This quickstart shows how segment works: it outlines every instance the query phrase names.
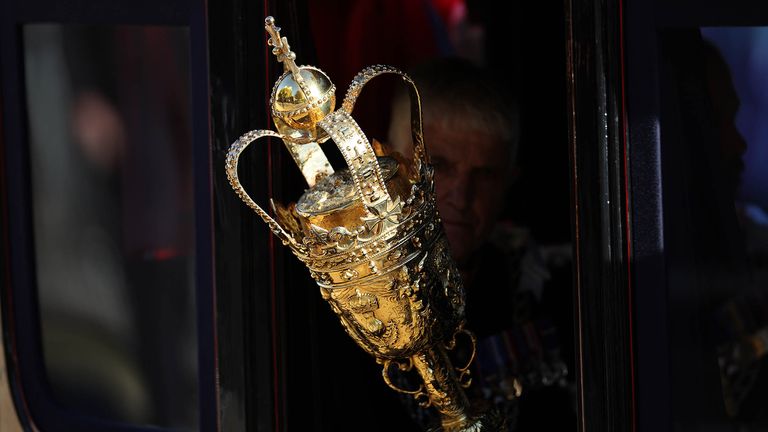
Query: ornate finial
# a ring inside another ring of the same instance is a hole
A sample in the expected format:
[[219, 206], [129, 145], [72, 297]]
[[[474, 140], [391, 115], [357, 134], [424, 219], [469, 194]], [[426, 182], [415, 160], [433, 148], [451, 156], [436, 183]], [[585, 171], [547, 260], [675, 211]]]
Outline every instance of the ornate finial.
[[286, 37], [281, 37], [280, 32], [281, 28], [275, 25], [275, 20], [271, 15], [265, 18], [265, 28], [271, 37], [268, 41], [268, 45], [273, 47], [272, 52], [277, 58], [278, 62], [283, 63], [285, 72], [289, 71], [298, 76], [298, 69], [295, 63], [296, 56], [295, 53], [290, 50], [290, 46]]
[[[280, 36], [280, 28], [275, 25], [275, 20], [268, 16], [265, 20], [265, 28], [270, 36], [268, 44], [273, 47], [272, 52], [276, 55], [279, 62], [283, 63], [285, 71], [274, 87], [270, 101], [274, 121], [285, 142], [304, 145], [311, 143], [320, 143], [327, 140], [327, 135], [324, 131], [316, 129], [318, 122], [335, 109], [335, 87], [327, 76], [320, 70], [311, 66], [297, 66], [295, 62], [296, 56], [291, 50], [286, 37]], [[315, 184], [313, 179], [309, 184]]]

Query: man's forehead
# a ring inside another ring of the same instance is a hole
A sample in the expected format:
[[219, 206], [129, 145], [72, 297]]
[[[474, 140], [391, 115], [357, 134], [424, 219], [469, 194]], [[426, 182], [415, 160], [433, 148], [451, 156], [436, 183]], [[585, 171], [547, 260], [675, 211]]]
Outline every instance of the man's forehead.
[[[495, 124], [493, 119], [483, 117], [479, 111], [455, 107], [438, 109], [433, 105], [431, 109], [424, 111], [423, 122], [424, 136], [429, 154], [450, 158], [453, 154], [457, 157], [468, 156], [482, 156], [495, 161], [501, 157], [506, 164], [511, 148], [511, 143], [503, 138], [502, 128]], [[395, 110], [393, 114], [389, 137], [391, 145], [400, 152], [407, 153], [411, 144], [410, 133], [410, 117], [407, 112]]]
[[468, 167], [504, 167], [509, 165], [509, 149], [499, 138], [489, 135], [484, 136], [471, 134], [471, 132], [459, 134], [450, 134], [446, 133], [444, 137], [439, 134], [430, 135], [426, 129], [425, 134], [427, 150], [433, 160], [451, 163]]

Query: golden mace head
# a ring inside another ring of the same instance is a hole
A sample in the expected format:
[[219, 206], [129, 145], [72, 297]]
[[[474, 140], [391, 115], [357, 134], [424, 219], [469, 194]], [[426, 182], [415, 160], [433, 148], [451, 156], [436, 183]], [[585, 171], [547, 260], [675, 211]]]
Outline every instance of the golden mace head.
[[[335, 106], [335, 87], [325, 73], [313, 66], [296, 66], [294, 53], [271, 17], [266, 17], [265, 28], [270, 36], [268, 43], [285, 69], [272, 90], [270, 105], [277, 131], [257, 130], [246, 133], [231, 146], [226, 159], [227, 175], [238, 196], [266, 222], [274, 234], [308, 267], [310, 274], [349, 335], [364, 349], [382, 363], [385, 382], [394, 389], [412, 395], [422, 404], [435, 406], [441, 414], [443, 426], [452, 431], [477, 430], [482, 421], [468, 415], [468, 403], [461, 389], [469, 384], [469, 366], [453, 367], [445, 351], [454, 348], [456, 334], [468, 333], [474, 348], [474, 337], [464, 329], [464, 293], [460, 276], [451, 257], [435, 201], [433, 173], [424, 147], [419, 93], [411, 78], [394, 68], [382, 65], [367, 67], [354, 77], [338, 110]], [[411, 102], [411, 119], [414, 156], [409, 168], [402, 159], [385, 155], [380, 147], [373, 147], [351, 115], [360, 92], [369, 81], [384, 74], [398, 75], [408, 86]], [[263, 137], [281, 138], [310, 186], [297, 203], [284, 206], [272, 203], [274, 217], [257, 205], [240, 184], [237, 169], [240, 155], [247, 146]], [[423, 381], [422, 387], [410, 390], [398, 388], [389, 379], [389, 371], [394, 364], [402, 370], [416, 368]], [[335, 172], [319, 145], [327, 140], [338, 148], [346, 163], [343, 169]]]
[[[357, 341], [372, 354], [392, 358], [411, 354], [432, 340], [449, 334], [462, 322], [464, 297], [459, 276], [451, 258], [435, 202], [433, 171], [427, 160], [422, 137], [420, 100], [415, 85], [408, 76], [391, 67], [380, 65], [368, 67], [355, 76], [339, 109], [335, 110], [335, 88], [326, 74], [314, 67], [295, 65], [296, 56], [270, 16], [264, 21], [273, 53], [285, 68], [273, 89], [270, 103], [277, 131], [261, 130], [249, 132], [233, 144], [227, 159], [227, 174], [238, 195], [267, 222], [272, 230], [308, 268], [311, 275]], [[381, 148], [373, 147], [351, 114], [358, 96], [369, 81], [384, 74], [393, 74], [402, 78], [410, 90], [414, 155], [411, 169], [406, 169], [407, 161], [384, 155]], [[284, 206], [273, 203], [274, 216], [269, 215], [250, 198], [239, 182], [237, 171], [238, 156], [251, 142], [266, 136], [281, 137], [311, 187], [295, 203]], [[319, 144], [324, 141], [335, 144], [348, 165], [337, 172], [330, 166]]]

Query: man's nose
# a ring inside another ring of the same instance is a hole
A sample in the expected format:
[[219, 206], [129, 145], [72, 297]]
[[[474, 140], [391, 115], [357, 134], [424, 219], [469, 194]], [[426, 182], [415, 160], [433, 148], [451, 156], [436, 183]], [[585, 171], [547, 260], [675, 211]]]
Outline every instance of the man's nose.
[[464, 174], [459, 173], [452, 175], [448, 181], [444, 182], [446, 189], [443, 195], [451, 206], [458, 210], [464, 210], [468, 208], [470, 200], [469, 194], [470, 186], [470, 180], [468, 176]]

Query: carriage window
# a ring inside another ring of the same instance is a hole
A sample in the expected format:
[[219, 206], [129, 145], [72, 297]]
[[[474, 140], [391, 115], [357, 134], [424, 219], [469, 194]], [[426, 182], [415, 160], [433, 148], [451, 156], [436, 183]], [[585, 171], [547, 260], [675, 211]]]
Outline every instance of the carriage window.
[[[386, 2], [351, 2], [348, 8], [329, 9], [326, 2], [308, 1], [311, 48], [294, 43], [298, 59], [319, 66], [336, 85], [338, 99], [357, 72], [371, 64], [387, 64], [408, 72], [420, 90], [425, 145], [434, 166], [436, 200], [452, 256], [463, 278], [466, 295], [466, 325], [478, 338], [477, 358], [472, 367], [473, 384], [466, 392], [473, 404], [496, 407], [515, 424], [514, 430], [572, 430], [576, 429], [571, 240], [570, 233], [568, 139], [565, 102], [565, 62], [562, 5], [554, 3], [519, 8], [511, 15], [500, 14], [490, 3], [464, 1]], [[314, 406], [316, 423], [324, 430], [341, 430], [349, 423], [375, 417], [379, 419], [371, 430], [420, 430], [435, 421], [436, 411], [426, 410], [377, 381], [382, 371], [343, 331], [328, 305], [317, 300], [314, 282], [305, 277], [291, 286], [291, 312], [296, 320], [301, 314], [296, 307], [305, 292], [317, 340], [307, 343], [304, 326], [287, 327], [287, 374], [301, 391], [288, 391], [288, 409], [298, 407], [304, 415], [308, 408], [303, 396], [311, 385], [322, 395]], [[372, 80], [361, 93], [352, 115], [369, 138], [378, 140], [385, 151], [409, 159], [412, 155], [410, 108], [407, 91], [393, 77]], [[344, 167], [344, 162], [329, 145], [323, 145], [334, 168]], [[320, 373], [336, 368], [337, 358], [346, 358], [344, 375]], [[301, 178], [287, 197], [298, 197], [307, 186]], [[295, 166], [286, 166], [281, 178], [299, 177]], [[526, 43], [526, 34], [537, 33], [537, 44]], [[362, 386], [359, 377], [372, 377], [374, 384]], [[333, 415], [339, 405], [347, 408], [344, 416]], [[388, 416], [377, 416], [377, 410], [387, 410]], [[317, 62], [305, 59], [314, 51]], [[286, 23], [285, 30], [290, 40], [292, 30]], [[371, 32], [371, 28], [397, 30]], [[306, 368], [307, 357], [315, 370]]]
[[192, 429], [197, 422], [197, 348], [194, 316], [192, 176], [189, 88], [189, 42], [186, 28], [137, 26], [89, 26], [36, 24], [25, 26], [23, 31], [36, 273], [44, 364], [52, 393], [58, 404], [74, 411], [112, 421]]
[[703, 425], [744, 430], [765, 422], [765, 402], [768, 398], [768, 372], [765, 355], [768, 347], [768, 170], [768, 124], [764, 121], [768, 113], [768, 65], [764, 54], [768, 48], [768, 28], [744, 28], [671, 29], [662, 35], [662, 137], [666, 249], [670, 314], [672, 394], [676, 425], [681, 430], [694, 430]]

